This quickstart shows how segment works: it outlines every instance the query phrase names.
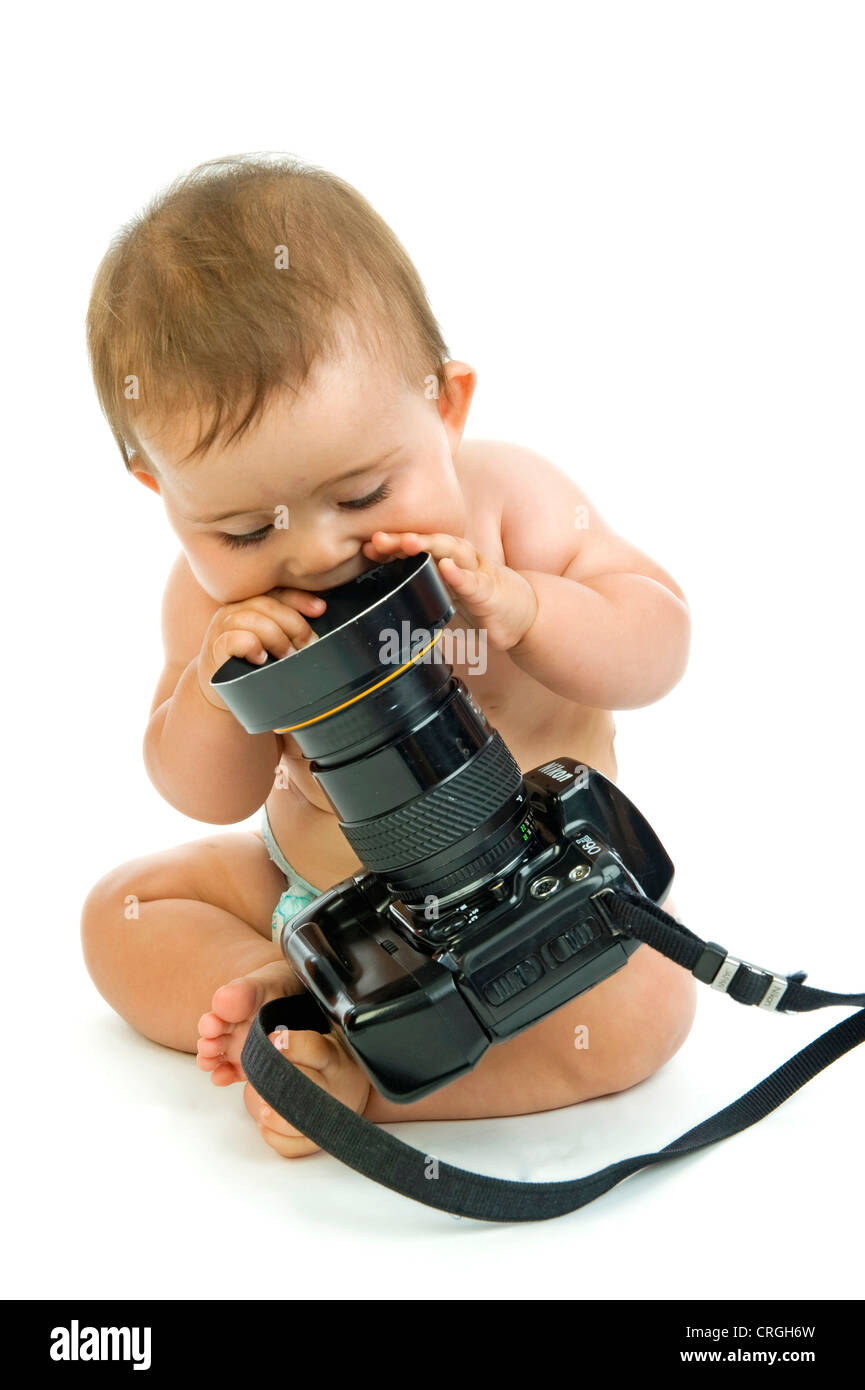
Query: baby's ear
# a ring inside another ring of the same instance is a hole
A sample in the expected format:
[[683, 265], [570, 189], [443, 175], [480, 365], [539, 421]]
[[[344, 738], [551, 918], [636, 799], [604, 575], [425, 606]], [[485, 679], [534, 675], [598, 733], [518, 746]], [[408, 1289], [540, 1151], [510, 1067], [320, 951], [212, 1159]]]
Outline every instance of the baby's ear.
[[160, 490], [158, 482], [151, 472], [147, 470], [138, 454], [133, 452], [130, 457], [130, 471], [137, 480], [150, 489], [158, 494]]

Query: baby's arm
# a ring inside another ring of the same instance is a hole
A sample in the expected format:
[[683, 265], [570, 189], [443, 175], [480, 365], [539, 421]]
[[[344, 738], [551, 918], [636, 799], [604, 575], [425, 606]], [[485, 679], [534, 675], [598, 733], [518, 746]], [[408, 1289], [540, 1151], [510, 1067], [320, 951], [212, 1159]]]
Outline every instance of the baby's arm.
[[198, 660], [204, 635], [212, 618], [221, 606], [198, 585], [184, 554], [180, 554], [169, 576], [162, 605], [162, 627], [166, 663], [155, 692], [143, 747], [145, 766], [154, 786], [171, 805], [193, 819], [212, 824], [232, 824], [245, 820], [262, 806], [272, 786], [279, 753], [276, 733], [249, 734], [227, 708], [220, 708], [205, 697], [199, 677]]
[[502, 462], [504, 495], [501, 535], [507, 565], [528, 581], [537, 599], [537, 613], [527, 632], [508, 652], [515, 663], [557, 694], [591, 707], [615, 710], [641, 707], [659, 699], [677, 684], [686, 669], [690, 643], [690, 615], [685, 595], [669, 574], [649, 557], [612, 530], [580, 487], [547, 459], [525, 450], [518, 451]]

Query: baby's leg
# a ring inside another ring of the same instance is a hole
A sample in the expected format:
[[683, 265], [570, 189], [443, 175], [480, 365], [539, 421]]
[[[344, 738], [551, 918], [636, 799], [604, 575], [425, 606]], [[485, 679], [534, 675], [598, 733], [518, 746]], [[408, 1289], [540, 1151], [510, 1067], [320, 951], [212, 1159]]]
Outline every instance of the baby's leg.
[[[302, 991], [303, 987], [270, 935], [273, 911], [285, 887], [285, 877], [269, 857], [258, 831], [216, 835], [124, 863], [104, 876], [89, 893], [82, 910], [81, 933], [85, 962], [95, 984], [108, 1003], [140, 1033], [176, 1050], [198, 1053], [198, 1063], [218, 1086], [245, 1079], [239, 1060], [250, 1024], [264, 1002]], [[332, 1036], [304, 1031], [291, 1034], [291, 1060], [343, 1103], [362, 1110], [369, 1093], [369, 1082], [355, 1061]], [[287, 1148], [293, 1157], [315, 1151], [317, 1146], [286, 1126], [294, 1138]], [[258, 1123], [261, 1098], [246, 1081], [243, 1103]], [[275, 1045], [283, 1046], [284, 1034], [270, 1034]], [[259, 1126], [264, 1138], [270, 1141], [266, 1126]]]
[[271, 936], [271, 915], [285, 885], [283, 875], [270, 859], [258, 834], [248, 831], [209, 836], [162, 852], [127, 861], [105, 875], [89, 892], [82, 909], [81, 936], [86, 966], [99, 992], [138, 1032], [166, 1046], [191, 1053], [197, 1052], [200, 1017], [210, 1009], [215, 992], [234, 978], [255, 974], [261, 981], [262, 1001], [302, 989]]

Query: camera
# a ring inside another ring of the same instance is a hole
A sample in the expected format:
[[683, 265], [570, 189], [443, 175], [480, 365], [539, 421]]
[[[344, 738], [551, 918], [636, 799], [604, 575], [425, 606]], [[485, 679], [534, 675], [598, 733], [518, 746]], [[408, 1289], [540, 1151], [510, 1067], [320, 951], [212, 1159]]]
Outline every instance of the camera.
[[671, 888], [674, 866], [647, 821], [617, 786], [598, 771], [564, 755], [524, 773], [443, 655], [443, 635], [455, 610], [432, 557], [426, 552], [376, 566], [324, 594], [326, 611], [308, 622], [319, 640], [260, 666], [232, 656], [211, 678], [211, 684], [247, 732], [290, 732], [338, 818], [339, 827], [365, 868], [327, 890], [284, 925], [279, 947], [322, 1014], [322, 1030], [335, 1029], [381, 1095], [399, 1104], [415, 1101], [471, 1071], [491, 1045], [517, 1035], [622, 968], [641, 943], [619, 929], [604, 908], [604, 894], [624, 889], [661, 904]]

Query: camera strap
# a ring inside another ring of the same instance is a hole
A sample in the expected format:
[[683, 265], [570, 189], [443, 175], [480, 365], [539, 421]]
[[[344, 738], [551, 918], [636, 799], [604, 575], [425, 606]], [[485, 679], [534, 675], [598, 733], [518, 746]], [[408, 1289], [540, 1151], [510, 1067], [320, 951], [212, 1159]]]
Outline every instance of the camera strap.
[[744, 1095], [658, 1151], [625, 1159], [575, 1180], [536, 1183], [501, 1179], [454, 1167], [408, 1145], [340, 1103], [298, 1069], [273, 1044], [267, 1035], [280, 1026], [328, 1033], [330, 1024], [308, 993], [275, 1000], [263, 1006], [250, 1028], [240, 1059], [250, 1084], [282, 1117], [327, 1152], [366, 1177], [426, 1205], [462, 1217], [497, 1222], [544, 1220], [578, 1210], [639, 1170], [705, 1148], [762, 1120], [826, 1067], [865, 1040], [865, 993], [841, 994], [806, 986], [804, 970], [786, 976], [733, 956], [723, 946], [702, 940], [651, 900], [632, 891], [606, 889], [592, 900], [608, 924], [650, 946], [738, 1003], [784, 1013], [799, 1013], [832, 1006], [856, 1006], [859, 1010], [817, 1038]]

